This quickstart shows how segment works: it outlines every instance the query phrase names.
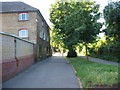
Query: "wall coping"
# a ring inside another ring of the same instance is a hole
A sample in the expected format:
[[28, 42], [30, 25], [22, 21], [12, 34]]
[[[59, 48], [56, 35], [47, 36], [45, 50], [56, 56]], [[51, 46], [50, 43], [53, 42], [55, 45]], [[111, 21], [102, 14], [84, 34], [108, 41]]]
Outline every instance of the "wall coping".
[[8, 36], [19, 39], [20, 40], [33, 44], [34, 44], [34, 43], [28, 40], [23, 39], [16, 35], [5, 32], [0, 32], [0, 34]]

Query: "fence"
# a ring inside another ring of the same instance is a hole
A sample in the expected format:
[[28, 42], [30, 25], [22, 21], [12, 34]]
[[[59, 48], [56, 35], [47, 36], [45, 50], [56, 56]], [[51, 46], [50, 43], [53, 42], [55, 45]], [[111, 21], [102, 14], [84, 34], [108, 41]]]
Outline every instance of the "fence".
[[2, 65], [2, 81], [8, 80], [10, 78], [14, 76], [22, 71], [26, 68], [33, 63], [34, 63], [34, 44], [26, 40], [24, 40], [14, 35], [2, 32], [0, 32], [0, 37], [2, 37], [2, 40], [0, 40], [0, 43], [2, 43], [2, 51], [0, 51], [1, 54], [2, 52], [2, 63], [1, 61], [0, 65]]

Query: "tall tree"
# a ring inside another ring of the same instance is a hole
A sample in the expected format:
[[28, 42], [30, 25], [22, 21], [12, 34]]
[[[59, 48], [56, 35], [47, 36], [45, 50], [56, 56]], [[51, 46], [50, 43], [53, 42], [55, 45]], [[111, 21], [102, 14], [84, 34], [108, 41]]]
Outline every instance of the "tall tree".
[[[86, 47], [86, 56], [88, 56], [87, 53], [87, 44], [93, 42], [95, 38], [97, 34], [98, 34], [101, 27], [101, 24], [97, 22], [100, 16], [99, 9], [99, 5], [97, 5], [93, 2], [58, 2], [52, 6], [50, 15], [50, 19], [51, 21], [54, 25], [56, 34], [60, 36], [63, 42], [69, 50], [70, 52], [74, 52], [74, 46], [78, 43], [82, 42]], [[57, 29], [56, 31], [55, 29]]]
[[73, 42], [74, 40], [72, 38], [70, 33], [72, 32], [70, 32], [68, 35], [66, 28], [64, 27], [65, 25], [65, 17], [69, 15], [74, 11], [73, 8], [70, 7], [71, 3], [65, 2], [58, 2], [54, 4], [54, 6], [53, 4], [51, 9], [50, 12], [50, 21], [54, 24], [53, 28], [53, 32], [54, 32], [56, 37], [57, 37], [64, 43], [65, 47], [66, 48], [70, 50], [68, 51], [73, 51], [74, 53], [73, 46], [78, 42], [74, 43]]
[[[102, 24], [96, 21], [100, 18], [99, 7], [99, 5], [97, 5], [93, 2], [78, 2], [74, 4], [75, 8], [74, 7], [74, 12], [70, 15], [67, 17], [65, 17], [65, 21], [66, 29], [73, 31], [73, 30], [75, 31], [71, 33], [74, 33], [75, 36], [74, 37], [76, 38], [76, 42], [83, 43], [85, 45], [86, 49], [86, 55], [88, 59], [87, 44], [92, 42], [96, 39], [96, 35], [99, 34], [101, 26], [102, 26]], [[69, 27], [70, 26], [72, 27]]]
[[115, 57], [116, 55], [119, 59], [120, 55], [119, 52], [120, 54], [120, 1], [118, 2], [112, 2], [108, 3], [108, 4], [104, 9], [104, 14], [103, 12], [104, 16], [105, 22], [107, 28], [104, 30], [105, 33], [108, 37], [108, 41], [110, 37], [113, 37], [114, 38], [113, 43], [113, 47], [112, 45], [113, 49], [111, 50], [113, 50]]
[[112, 2], [108, 3], [108, 4], [104, 9], [104, 16], [106, 23], [107, 29], [105, 30], [106, 34], [106, 35], [111, 36], [117, 38], [119, 38], [120, 40], [120, 1], [118, 2]]

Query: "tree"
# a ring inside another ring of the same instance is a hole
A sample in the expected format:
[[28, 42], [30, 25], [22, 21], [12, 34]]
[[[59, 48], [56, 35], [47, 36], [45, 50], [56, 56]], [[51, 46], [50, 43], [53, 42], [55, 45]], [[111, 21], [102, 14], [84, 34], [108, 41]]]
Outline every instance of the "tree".
[[106, 26], [107, 27], [104, 31], [107, 36], [108, 36], [108, 41], [110, 37], [113, 37], [115, 39], [111, 42], [113, 42], [113, 49], [112, 50], [114, 51], [114, 55], [119, 58], [120, 56], [119, 51], [120, 53], [120, 1], [118, 2], [112, 2], [108, 3], [108, 4], [104, 9], [104, 13], [103, 11]]
[[[54, 33], [55, 31], [57, 36], [58, 34], [62, 40], [62, 41], [65, 45], [68, 50], [69, 48], [69, 53], [72, 52], [76, 53], [75, 52], [75, 45], [78, 43], [83, 43], [86, 47], [86, 55], [88, 59], [87, 50], [87, 44], [93, 42], [95, 38], [97, 34], [98, 34], [101, 27], [101, 24], [96, 21], [100, 18], [100, 13], [98, 11], [99, 9], [99, 5], [97, 5], [93, 2], [58, 2], [52, 6], [50, 16], [50, 20], [54, 25]], [[71, 55], [70, 53], [68, 56]]]
[[[75, 6], [74, 13], [73, 13], [67, 17], [65, 19], [66, 29], [73, 31], [74, 29], [74, 32], [73, 32], [75, 36], [77, 42], [82, 43], [85, 45], [86, 49], [86, 54], [88, 60], [87, 44], [92, 42], [96, 39], [96, 35], [99, 34], [101, 26], [102, 26], [102, 24], [97, 22], [97, 21], [100, 17], [100, 13], [98, 12], [99, 10], [99, 5], [95, 5], [95, 3], [93, 2], [79, 2], [75, 3]], [[73, 27], [68, 27], [71, 26]]]
[[106, 25], [107, 29], [104, 30], [107, 36], [114, 37], [117, 39], [120, 39], [120, 1], [118, 2], [112, 2], [108, 3], [108, 5], [104, 8], [104, 12], [103, 12]]
[[[70, 3], [66, 2], [65, 3], [63, 2], [58, 2], [54, 4], [54, 6], [53, 4], [51, 9], [50, 12], [51, 12], [50, 15], [50, 21], [54, 24], [53, 29], [54, 34], [55, 32], [55, 37], [59, 38], [63, 43], [65, 47], [65, 48], [69, 49], [70, 53], [68, 54], [71, 55], [73, 54], [69, 54], [71, 53], [71, 50], [74, 54], [76, 53], [72, 51], [75, 51], [73, 46], [77, 43], [73, 43], [73, 40], [69, 32], [69, 36], [67, 33], [68, 29], [67, 31], [64, 26], [65, 26], [65, 20], [64, 20], [66, 16], [67, 16], [71, 13], [73, 12], [71, 11], [75, 11], [70, 7]], [[75, 56], [78, 54], [74, 55]]]
[[54, 29], [51, 29], [50, 34], [51, 39], [50, 42], [54, 53], [56, 51], [55, 48], [57, 48], [61, 51], [63, 52], [64, 48], [65, 47], [63, 41], [62, 43], [62, 39], [58, 36], [60, 35], [56, 35], [56, 33], [52, 30]]

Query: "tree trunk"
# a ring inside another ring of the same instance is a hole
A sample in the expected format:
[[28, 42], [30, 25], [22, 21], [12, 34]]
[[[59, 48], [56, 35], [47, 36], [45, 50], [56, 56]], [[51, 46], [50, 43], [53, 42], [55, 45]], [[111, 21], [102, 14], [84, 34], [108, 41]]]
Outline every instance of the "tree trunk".
[[73, 48], [72, 46], [69, 46], [68, 50], [69, 49], [67, 56], [68, 57], [77, 57], [77, 53], [76, 52]]
[[87, 43], [85, 43], [86, 55], [87, 61], [88, 59], [88, 49], [87, 51], [88, 47], [87, 49]]

